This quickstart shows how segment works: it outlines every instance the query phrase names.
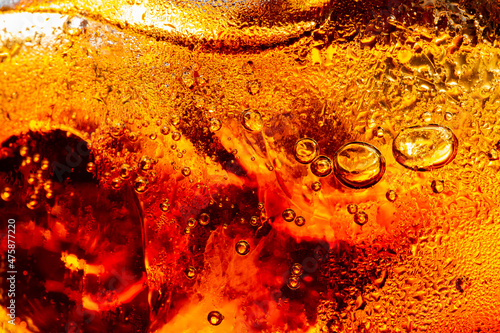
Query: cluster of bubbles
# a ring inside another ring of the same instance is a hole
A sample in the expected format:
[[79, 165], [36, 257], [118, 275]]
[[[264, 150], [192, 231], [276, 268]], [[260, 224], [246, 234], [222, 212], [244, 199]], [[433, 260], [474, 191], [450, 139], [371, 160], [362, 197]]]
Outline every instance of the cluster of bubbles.
[[290, 271], [290, 276], [288, 280], [287, 285], [291, 290], [295, 290], [299, 288], [300, 286], [301, 277], [303, 273], [303, 269], [302, 265], [298, 263], [295, 263], [291, 266]]
[[297, 215], [293, 209], [289, 208], [286, 208], [282, 213], [282, 218], [287, 222], [295, 222], [296, 225], [300, 227], [301, 226], [305, 225], [306, 220], [305, 219], [303, 216], [297, 216]]
[[[381, 180], [385, 172], [386, 165], [384, 157], [378, 149], [372, 145], [364, 142], [350, 142], [339, 148], [334, 155], [333, 160], [326, 156], [319, 155], [319, 145], [313, 138], [302, 138], [297, 141], [294, 148], [295, 159], [302, 164], [310, 164], [311, 172], [318, 177], [326, 177], [333, 172], [338, 181], [349, 188], [359, 189], [371, 187]], [[393, 154], [397, 162], [407, 168], [417, 171], [428, 171], [442, 167], [452, 161], [457, 153], [458, 141], [455, 135], [449, 128], [437, 125], [411, 127], [401, 130], [394, 140], [392, 147]], [[320, 182], [316, 182], [311, 187], [314, 191], [318, 191], [322, 188]]]

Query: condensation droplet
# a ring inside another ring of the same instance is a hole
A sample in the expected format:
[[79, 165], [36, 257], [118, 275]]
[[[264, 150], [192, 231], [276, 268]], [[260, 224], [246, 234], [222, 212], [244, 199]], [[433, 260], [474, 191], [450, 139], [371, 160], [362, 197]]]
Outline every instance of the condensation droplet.
[[294, 263], [291, 267], [290, 272], [292, 276], [301, 276], [303, 272], [303, 268], [301, 264], [299, 263]]
[[134, 188], [136, 192], [141, 193], [145, 192], [149, 183], [148, 179], [144, 177], [140, 176], [136, 178], [134, 182]]
[[12, 197], [12, 188], [8, 187], [4, 187], [0, 195], [1, 199], [5, 201], [10, 201]]
[[211, 118], [209, 128], [211, 132], [215, 132], [221, 129], [222, 125], [222, 123], [219, 119], [215, 118]]
[[263, 126], [263, 122], [261, 114], [257, 111], [256, 111], [247, 110], [242, 113], [241, 119], [242, 117], [242, 123], [245, 128], [246, 129], [250, 131], [259, 131], [261, 130]]
[[356, 214], [358, 210], [358, 206], [355, 204], [349, 204], [347, 207], [347, 211], [351, 214]]
[[238, 254], [243, 256], [248, 254], [250, 251], [250, 246], [246, 241], [242, 240], [241, 240], [237, 242], [235, 246], [236, 251]]
[[176, 132], [172, 133], [172, 137], [171, 135], [172, 140], [177, 141], [179, 141], [181, 137], [181, 134], [179, 132]]
[[339, 181], [346, 186], [353, 188], [367, 188], [372, 186], [378, 182], [383, 177], [385, 170], [385, 160], [378, 149], [369, 144], [361, 142], [351, 142], [341, 147], [336, 153], [334, 159], [334, 174]]
[[443, 192], [444, 188], [444, 181], [440, 180], [433, 180], [431, 183], [431, 187], [434, 193], [439, 193]]
[[296, 276], [291, 276], [288, 280], [287, 284], [288, 286], [291, 290], [295, 290], [299, 288], [300, 286], [300, 277]]
[[311, 189], [316, 192], [321, 190], [322, 186], [320, 182], [318, 181], [311, 183]]
[[189, 279], [194, 279], [196, 275], [196, 270], [193, 266], [189, 266], [185, 271], [186, 277]]
[[332, 172], [333, 168], [331, 159], [325, 156], [320, 156], [314, 160], [311, 165], [311, 169], [312, 173], [318, 177], [325, 177], [329, 175]]
[[189, 167], [184, 167], [181, 171], [181, 172], [184, 177], [188, 177], [191, 173], [191, 171]]
[[358, 211], [354, 216], [354, 222], [359, 225], [362, 226], [368, 222], [368, 215], [363, 211]]
[[206, 225], [208, 224], [210, 220], [210, 216], [206, 213], [202, 213], [199, 218], [199, 221], [200, 225]]
[[405, 167], [417, 171], [426, 171], [443, 167], [454, 159], [456, 155], [458, 147], [458, 140], [452, 131], [448, 128], [437, 125], [429, 125], [427, 126], [420, 126], [403, 129], [394, 140], [392, 149], [396, 161]]
[[298, 216], [295, 220], [295, 224], [300, 227], [304, 225], [305, 225], [306, 221], [304, 217], [302, 216]]
[[300, 163], [305, 164], [311, 163], [318, 155], [319, 153], [318, 145], [316, 141], [310, 138], [304, 138], [297, 141], [294, 148], [294, 152], [296, 160]]
[[393, 202], [397, 199], [397, 193], [393, 190], [388, 190], [386, 194], [386, 197], [388, 201]]
[[220, 325], [224, 318], [220, 312], [216, 311], [211, 311], [208, 315], [208, 320], [210, 324], [215, 326]]
[[282, 215], [283, 219], [287, 222], [292, 222], [294, 221], [296, 217], [296, 213], [292, 209], [288, 208], [290, 209], [285, 209], [282, 213]]

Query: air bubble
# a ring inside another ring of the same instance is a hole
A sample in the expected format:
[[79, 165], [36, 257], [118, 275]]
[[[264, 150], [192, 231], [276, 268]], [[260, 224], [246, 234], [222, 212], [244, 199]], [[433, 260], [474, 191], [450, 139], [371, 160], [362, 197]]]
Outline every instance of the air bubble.
[[186, 277], [189, 279], [194, 279], [196, 275], [196, 269], [194, 267], [190, 266], [185, 270]]
[[224, 318], [220, 312], [216, 311], [211, 311], [208, 315], [208, 320], [210, 324], [215, 326], [220, 325]]
[[320, 182], [318, 181], [311, 184], [311, 189], [316, 192], [321, 190], [322, 186]]
[[200, 225], [208, 225], [208, 224], [210, 220], [210, 216], [206, 213], [202, 213], [199, 218], [199, 221]]
[[291, 209], [285, 209], [282, 214], [283, 219], [287, 222], [292, 222], [294, 221], [296, 217], [296, 213]]
[[1, 199], [5, 201], [10, 201], [12, 197], [12, 188], [8, 187], [4, 187], [0, 195]]
[[358, 206], [355, 204], [349, 204], [347, 207], [347, 212], [348, 210], [349, 214], [356, 214], [358, 210]]
[[211, 132], [215, 132], [221, 129], [222, 125], [221, 121], [219, 119], [215, 118], [211, 118], [209, 128]]
[[176, 132], [172, 133], [172, 137], [171, 135], [172, 140], [177, 141], [179, 141], [181, 137], [181, 134], [179, 132]]
[[144, 177], [140, 176], [136, 178], [134, 182], [134, 188], [136, 192], [141, 193], [145, 192], [149, 183], [148, 179]]
[[164, 135], [168, 135], [170, 132], [170, 128], [167, 126], [165, 125], [161, 127], [160, 130], [161, 134]]
[[168, 201], [168, 199], [166, 199], [160, 204], [160, 208], [163, 212], [167, 212], [169, 209], [170, 205]]
[[300, 286], [300, 278], [296, 276], [291, 276], [288, 280], [288, 284], [287, 282], [288, 287], [292, 290], [295, 290], [299, 288]]
[[120, 168], [120, 177], [123, 179], [128, 179], [130, 176], [132, 169], [129, 164], [122, 164]]
[[188, 177], [191, 173], [191, 171], [189, 167], [184, 167], [181, 171], [181, 172], [184, 177]]
[[393, 153], [396, 161], [405, 167], [417, 171], [425, 171], [440, 168], [451, 162], [456, 155], [458, 147], [458, 140], [452, 131], [448, 128], [437, 125], [429, 125], [427, 126], [420, 126], [407, 128], [401, 131], [394, 140], [393, 145]]
[[310, 138], [304, 138], [297, 141], [294, 148], [294, 152], [296, 160], [300, 163], [305, 164], [311, 163], [318, 155], [319, 153], [318, 145], [316, 141]]
[[93, 173], [95, 170], [95, 164], [92, 162], [88, 162], [86, 167], [86, 171], [90, 173]]
[[314, 160], [311, 165], [311, 169], [312, 173], [318, 177], [325, 177], [329, 175], [332, 172], [333, 168], [331, 159], [325, 156], [320, 156]]
[[195, 227], [197, 224], [197, 220], [193, 218], [189, 218], [191, 219], [188, 219], [187, 223], [187, 227], [191, 229]]
[[361, 226], [365, 225], [368, 221], [368, 215], [363, 211], [358, 211], [354, 216], [354, 222], [359, 225]]
[[261, 114], [257, 111], [256, 111], [247, 110], [242, 113], [241, 119], [242, 117], [242, 124], [245, 128], [246, 129], [250, 131], [259, 131], [261, 130], [263, 126], [263, 122]]
[[304, 225], [305, 225], [306, 221], [304, 217], [302, 216], [298, 216], [295, 220], [295, 224], [300, 227]]
[[291, 267], [290, 272], [292, 276], [301, 276], [303, 272], [303, 268], [301, 264], [297, 263], [294, 263]]
[[388, 201], [393, 202], [397, 199], [397, 193], [393, 190], [389, 190], [388, 192], [387, 190], [386, 197]]
[[246, 241], [242, 240], [241, 240], [237, 242], [235, 246], [236, 251], [238, 254], [243, 256], [248, 254], [250, 251], [250, 246]]
[[259, 221], [260, 221], [259, 217], [255, 216], [252, 216], [250, 219], [249, 224], [254, 227], [259, 225], [260, 224]]
[[385, 171], [385, 160], [378, 149], [369, 144], [361, 142], [351, 142], [341, 147], [336, 153], [334, 159], [334, 174], [339, 181], [346, 186], [353, 188], [367, 188], [372, 186], [378, 182], [382, 177]]

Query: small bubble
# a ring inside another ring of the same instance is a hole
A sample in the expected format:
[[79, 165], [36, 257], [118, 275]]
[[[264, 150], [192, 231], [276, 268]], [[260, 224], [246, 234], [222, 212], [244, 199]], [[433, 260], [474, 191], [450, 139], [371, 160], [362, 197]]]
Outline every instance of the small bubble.
[[164, 135], [168, 135], [170, 132], [170, 128], [167, 126], [165, 125], [161, 127], [160, 130], [161, 134]]
[[305, 164], [311, 163], [318, 155], [319, 151], [317, 142], [310, 138], [304, 138], [297, 141], [294, 148], [295, 159], [300, 163]]
[[295, 290], [299, 288], [300, 286], [300, 278], [297, 276], [291, 276], [288, 280], [288, 284], [287, 282], [288, 287], [292, 290]]
[[300, 227], [304, 225], [305, 225], [306, 221], [304, 217], [302, 216], [298, 216], [295, 220], [295, 224]]
[[244, 63], [242, 67], [242, 70], [244, 74], [248, 75], [252, 75], [254, 72], [254, 65], [252, 61], [247, 61], [249, 62]]
[[184, 230], [185, 235], [186, 234], [190, 234], [191, 233], [191, 229], [188, 227], [187, 226]]
[[235, 246], [236, 251], [238, 254], [243, 256], [248, 254], [250, 251], [250, 246], [246, 241], [242, 240], [241, 240], [237, 242]]
[[259, 217], [255, 216], [252, 216], [250, 219], [249, 224], [254, 227], [259, 225], [260, 223], [259, 224], [260, 220]]
[[197, 224], [197, 220], [193, 218], [189, 218], [191, 219], [188, 219], [187, 223], [187, 227], [191, 228], [191, 229], [195, 227]]
[[253, 111], [247, 110], [242, 113], [241, 119], [242, 117], [242, 123], [245, 128], [246, 129], [250, 131], [259, 131], [261, 130], [263, 126], [263, 122], [261, 114], [257, 111]]
[[152, 133], [151, 133], [149, 137], [150, 137], [151, 140], [156, 140], [157, 136], [158, 135], [154, 132]]
[[221, 121], [219, 119], [215, 118], [212, 118], [210, 119], [209, 128], [211, 132], [215, 132], [221, 129], [222, 125]]
[[38, 198], [36, 194], [33, 194], [28, 197], [27, 205], [26, 203], [27, 208], [32, 210], [36, 208], [39, 204], [39, 202]]
[[331, 159], [325, 156], [320, 156], [314, 160], [310, 166], [312, 173], [318, 177], [325, 177], [329, 175], [332, 172], [333, 168]]
[[131, 171], [132, 170], [130, 166], [131, 165], [126, 164], [122, 164], [120, 168], [120, 177], [123, 179], [128, 179], [130, 177]]
[[67, 34], [73, 36], [77, 36], [83, 33], [88, 25], [88, 21], [82, 18], [78, 17], [69, 17], [63, 25], [63, 31]]
[[316, 192], [321, 190], [322, 186], [320, 182], [318, 181], [311, 183], [311, 189]]
[[358, 210], [358, 206], [355, 204], [349, 204], [347, 207], [347, 211], [351, 214], [356, 214]]
[[387, 201], [388, 199], [390, 202], [394, 202], [397, 198], [397, 193], [393, 190], [388, 190], [386, 194]]
[[362, 226], [368, 222], [368, 216], [364, 211], [360, 211], [356, 213], [355, 212], [354, 218], [354, 222], [359, 225]]
[[36, 153], [38, 154], [34, 154], [33, 157], [33, 161], [34, 163], [38, 163], [40, 160], [40, 154]]
[[264, 208], [264, 203], [263, 202], [259, 202], [257, 206], [257, 207], [259, 210], [263, 210]]
[[444, 119], [447, 121], [451, 121], [453, 118], [453, 114], [449, 112], [446, 112], [444, 116]]
[[185, 273], [188, 279], [194, 279], [196, 275], [196, 270], [193, 266], [189, 266], [185, 271]]
[[294, 263], [291, 267], [290, 272], [292, 276], [301, 276], [303, 273], [303, 269], [302, 265], [298, 263]]
[[181, 134], [179, 132], [176, 132], [172, 133], [172, 137], [171, 135], [172, 140], [177, 141], [179, 141], [181, 137]]
[[188, 177], [191, 173], [191, 171], [189, 167], [184, 167], [181, 171], [181, 172], [184, 177]]
[[5, 201], [10, 201], [12, 197], [12, 192], [13, 192], [12, 188], [8, 187], [4, 187], [0, 195], [1, 199]]
[[88, 162], [86, 168], [87, 172], [92, 173], [95, 171], [95, 164], [92, 162]]
[[439, 193], [443, 192], [444, 188], [444, 181], [440, 180], [433, 180], [431, 184], [431, 187], [434, 193]]
[[220, 325], [224, 318], [220, 312], [216, 311], [211, 311], [208, 315], [208, 320], [210, 324], [215, 326]]
[[153, 165], [151, 158], [147, 156], [142, 156], [139, 162], [139, 166], [142, 170], [147, 171], [145, 170], [150, 170], [152, 167], [152, 163]]
[[123, 180], [121, 178], [118, 177], [114, 178], [111, 182], [112, 188], [117, 189], [121, 188], [122, 184], [123, 184]]
[[288, 208], [290, 209], [285, 209], [282, 214], [283, 219], [287, 222], [292, 222], [294, 221], [296, 217], [296, 214], [292, 209]]
[[134, 182], [134, 188], [136, 192], [141, 193], [145, 192], [149, 183], [148, 179], [144, 177], [140, 176], [136, 178]]
[[164, 200], [160, 205], [160, 208], [163, 212], [167, 212], [169, 209], [170, 205], [168, 201], [168, 199]]
[[34, 176], [34, 174], [33, 176], [32, 174], [28, 177], [27, 182], [29, 185], [33, 185], [34, 184], [36, 180]]
[[208, 224], [210, 220], [210, 216], [206, 213], [202, 213], [199, 217], [199, 221], [200, 225], [204, 225], [204, 226]]

